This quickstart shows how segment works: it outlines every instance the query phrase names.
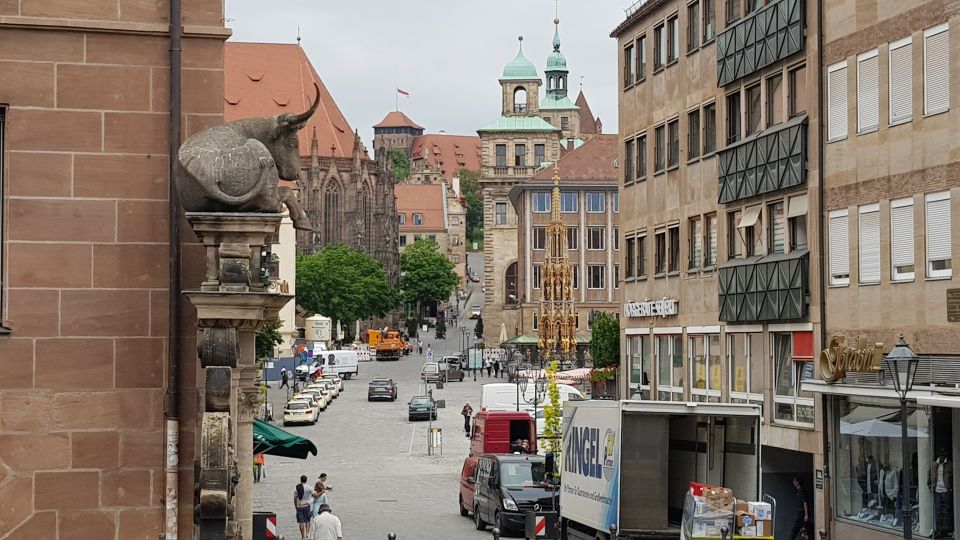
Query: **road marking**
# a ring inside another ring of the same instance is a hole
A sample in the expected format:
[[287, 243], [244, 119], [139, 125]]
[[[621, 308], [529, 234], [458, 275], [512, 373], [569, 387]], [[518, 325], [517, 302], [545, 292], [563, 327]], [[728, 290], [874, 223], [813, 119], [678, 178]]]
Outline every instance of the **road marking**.
[[408, 456], [412, 454], [412, 449], [414, 442], [415, 434], [417, 425], [413, 425], [412, 428], [410, 439], [410, 444], [408, 450]]

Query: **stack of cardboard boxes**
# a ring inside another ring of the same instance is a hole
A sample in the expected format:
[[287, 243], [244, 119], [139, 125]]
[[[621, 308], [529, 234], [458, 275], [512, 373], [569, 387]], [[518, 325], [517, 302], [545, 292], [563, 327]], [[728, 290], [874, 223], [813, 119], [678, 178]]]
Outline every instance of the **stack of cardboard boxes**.
[[726, 488], [696, 483], [691, 483], [689, 492], [686, 496], [683, 520], [683, 526], [686, 538], [704, 540], [717, 539], [723, 537], [723, 528], [727, 531], [727, 538], [747, 537], [752, 538], [773, 538], [773, 514], [771, 504], [764, 502], [753, 502], [735, 499], [732, 491]]
[[739, 499], [736, 503], [736, 535], [746, 537], [772, 537], [773, 533], [773, 523], [772, 508], [770, 504], [765, 502], [750, 502]]

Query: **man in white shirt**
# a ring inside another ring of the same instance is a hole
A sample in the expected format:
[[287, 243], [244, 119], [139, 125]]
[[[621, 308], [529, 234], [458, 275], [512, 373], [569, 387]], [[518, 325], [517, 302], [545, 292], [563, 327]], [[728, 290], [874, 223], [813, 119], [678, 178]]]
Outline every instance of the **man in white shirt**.
[[313, 518], [310, 540], [343, 540], [342, 533], [341, 522], [338, 517], [332, 514], [331, 507], [327, 504], [321, 504], [318, 515]]

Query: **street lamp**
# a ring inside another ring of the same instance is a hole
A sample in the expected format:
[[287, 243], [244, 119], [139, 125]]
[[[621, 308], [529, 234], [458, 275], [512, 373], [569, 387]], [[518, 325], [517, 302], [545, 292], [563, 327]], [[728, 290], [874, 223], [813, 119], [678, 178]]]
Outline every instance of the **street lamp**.
[[900, 485], [904, 502], [902, 506], [903, 536], [904, 540], [912, 540], [912, 530], [910, 490], [912, 479], [910, 468], [911, 462], [908, 453], [907, 394], [912, 390], [919, 362], [919, 358], [908, 345], [901, 334], [898, 343], [887, 355], [884, 361], [886, 369], [892, 376], [894, 388], [900, 399], [901, 449], [904, 471], [904, 478]]

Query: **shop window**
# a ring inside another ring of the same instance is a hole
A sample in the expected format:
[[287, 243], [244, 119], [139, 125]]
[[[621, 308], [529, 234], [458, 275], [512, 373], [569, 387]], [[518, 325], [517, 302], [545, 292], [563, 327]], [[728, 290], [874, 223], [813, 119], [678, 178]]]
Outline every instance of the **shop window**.
[[578, 226], [568, 226], [566, 230], [568, 250], [577, 250], [579, 243]]
[[771, 348], [773, 352], [775, 403], [774, 420], [810, 424], [814, 423], [814, 400], [811, 393], [800, 391], [802, 381], [814, 379], [814, 365], [813, 358], [803, 358], [794, 354], [794, 340], [795, 334], [787, 333], [773, 333], [771, 337]]
[[645, 278], [647, 274], [647, 265], [646, 236], [639, 236], [637, 239], [637, 278]]
[[684, 357], [682, 351], [682, 336], [678, 335], [655, 335], [656, 347], [657, 378], [656, 385], [658, 400], [667, 401], [684, 401], [684, 382], [685, 374]]
[[650, 339], [649, 335], [627, 337], [627, 352], [630, 363], [630, 384], [632, 391], [631, 399], [637, 399], [637, 393], [640, 399], [651, 399], [652, 364], [651, 360]]
[[507, 222], [507, 207], [506, 203], [502, 202], [496, 202], [495, 205], [495, 225], [505, 225]]
[[764, 400], [763, 392], [765, 387], [763, 379], [764, 375], [763, 337], [762, 333], [731, 333], [727, 332], [727, 354], [729, 369], [729, 386], [731, 402], [740, 403], [752, 403], [763, 404]]
[[678, 273], [680, 270], [680, 232], [679, 225], [668, 228], [669, 240], [669, 254], [668, 273]]
[[544, 250], [546, 241], [546, 228], [542, 226], [534, 226], [532, 232], [532, 242], [534, 250]]
[[710, 334], [708, 335], [689, 335], [688, 340], [688, 351], [691, 374], [691, 393], [695, 401], [706, 402], [716, 402], [720, 401], [721, 391], [722, 368], [720, 361], [720, 334]]
[[589, 226], [587, 233], [588, 239], [587, 250], [601, 250], [605, 249], [605, 227], [601, 226]]
[[533, 213], [549, 213], [551, 210], [551, 194], [547, 191], [536, 191], [532, 193], [533, 205]]

